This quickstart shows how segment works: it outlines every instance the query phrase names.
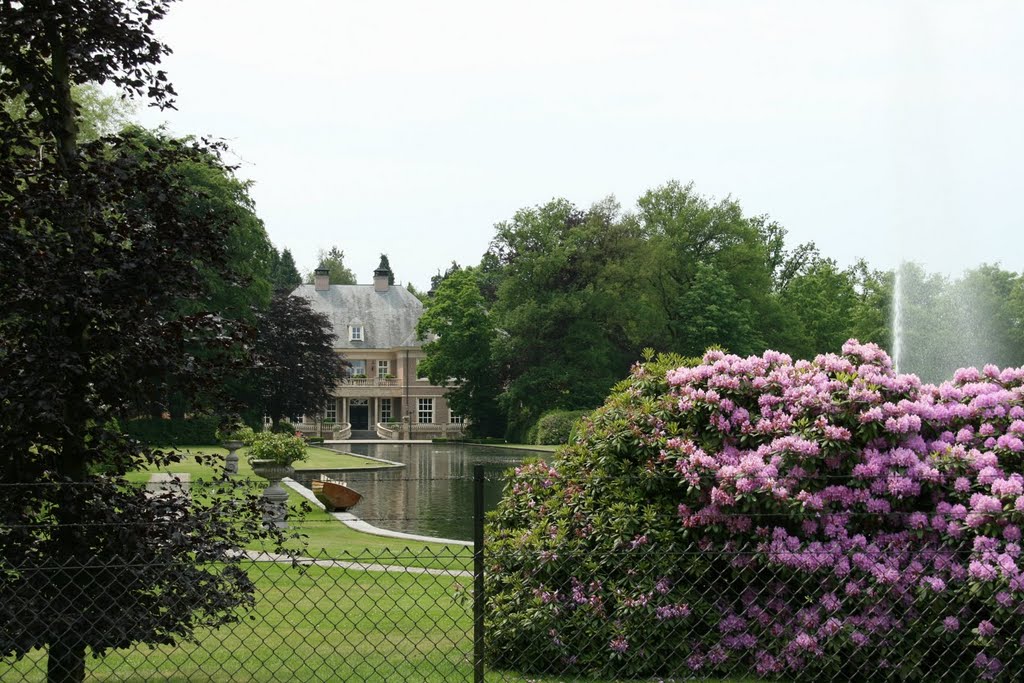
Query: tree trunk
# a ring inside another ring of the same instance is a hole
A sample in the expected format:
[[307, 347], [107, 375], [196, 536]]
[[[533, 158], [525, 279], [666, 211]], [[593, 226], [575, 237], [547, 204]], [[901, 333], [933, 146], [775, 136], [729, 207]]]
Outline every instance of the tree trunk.
[[49, 650], [47, 674], [47, 683], [83, 683], [85, 676], [85, 645], [75, 633], [67, 633], [63, 639], [50, 644]]
[[58, 111], [59, 122], [52, 131], [55, 139], [58, 163], [62, 171], [68, 172], [76, 162], [78, 126], [76, 116], [76, 108], [71, 92], [71, 82], [69, 61], [65, 43], [58, 20], [54, 20], [49, 24], [47, 33], [51, 49], [51, 70], [53, 81], [51, 86], [54, 91], [54, 98]]

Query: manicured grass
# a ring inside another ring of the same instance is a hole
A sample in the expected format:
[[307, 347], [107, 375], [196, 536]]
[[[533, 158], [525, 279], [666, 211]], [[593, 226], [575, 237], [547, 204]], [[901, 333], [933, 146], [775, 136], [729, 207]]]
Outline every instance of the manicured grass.
[[[267, 563], [251, 563], [247, 570], [257, 586], [258, 601], [250, 616], [239, 623], [200, 632], [196, 643], [117, 650], [101, 660], [88, 660], [86, 681], [379, 681], [410, 680], [440, 683], [453, 680], [471, 680], [472, 624], [470, 604], [462, 598], [473, 579], [381, 573], [317, 567], [299, 568]], [[45, 681], [45, 657], [36, 650], [19, 664], [0, 663], [0, 680]]]
[[[301, 523], [293, 525], [293, 529], [307, 537], [302, 540], [311, 556], [325, 556], [346, 559], [350, 556], [383, 555], [398, 553], [417, 560], [407, 566], [446, 567], [451, 566], [452, 558], [458, 558], [459, 568], [470, 569], [472, 562], [472, 548], [465, 546], [449, 545], [411, 541], [367, 534], [350, 528], [318, 509], [308, 515]], [[438, 560], [429, 560], [434, 556]]]
[[[245, 566], [257, 589], [256, 607], [237, 623], [197, 632], [195, 642], [152, 647], [141, 645], [112, 652], [102, 659], [87, 659], [87, 682], [201, 681], [218, 683], [288, 681], [366, 681], [370, 682], [413, 681], [431, 683], [472, 680], [472, 578], [379, 573], [313, 566], [301, 568], [269, 563], [249, 563]], [[0, 661], [0, 681], [45, 682], [46, 654], [35, 649], [20, 662]], [[588, 679], [560, 676], [528, 676], [516, 672], [488, 671], [485, 679], [490, 682], [510, 681], [614, 683], [611, 679]]]
[[[310, 446], [307, 451], [309, 458], [298, 464], [300, 469], [341, 469], [371, 466], [384, 466], [377, 461], [348, 453], [341, 453], [320, 447]], [[165, 468], [152, 468], [148, 470], [129, 473], [127, 478], [131, 481], [142, 483], [148, 480], [150, 473], [159, 471], [191, 474], [193, 481], [200, 477], [209, 478], [217, 475], [214, 469], [206, 465], [198, 465], [193, 457], [185, 457], [181, 462]], [[178, 452], [226, 457], [228, 450], [217, 446], [182, 446], [174, 448]], [[241, 476], [253, 476], [252, 471], [247, 462], [247, 448], [243, 448], [236, 452], [239, 456], [239, 472]]]
[[[381, 557], [382, 565], [401, 553], [408, 566], [418, 567], [471, 569], [473, 552], [468, 547], [403, 540], [363, 533], [350, 528], [315, 506], [303, 516], [292, 513], [289, 530], [301, 536], [287, 545], [289, 549], [306, 556], [345, 559], [360, 557], [364, 561], [367, 556]], [[127, 478], [134, 483], [141, 484], [147, 482], [151, 473], [159, 471], [189, 475], [194, 487], [218, 477], [220, 464], [202, 465], [196, 462], [194, 457], [188, 456], [180, 462], [164, 468], [129, 473]], [[320, 448], [309, 448], [310, 459], [300, 464], [305, 468], [312, 469], [321, 468], [361, 467], [376, 462], [355, 455], [343, 454]], [[261, 489], [266, 485], [266, 481], [254, 475], [242, 449], [240, 453], [238, 478], [251, 480], [254, 486]], [[182, 451], [223, 456], [227, 454], [226, 449], [206, 446], [182, 446]], [[299, 510], [306, 501], [300, 494], [286, 487], [289, 497], [289, 507]], [[250, 549], [263, 550], [274, 550], [255, 543]]]

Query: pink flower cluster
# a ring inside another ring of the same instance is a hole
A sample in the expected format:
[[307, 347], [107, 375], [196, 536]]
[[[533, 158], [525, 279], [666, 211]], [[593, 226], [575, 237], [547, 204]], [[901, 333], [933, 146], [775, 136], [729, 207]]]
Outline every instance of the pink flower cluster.
[[[839, 355], [829, 354], [798, 363], [775, 351], [746, 359], [711, 350], [699, 366], [677, 368], [666, 375], [684, 434], [664, 441], [657, 465], [680, 482], [679, 521], [683, 529], [705, 533], [705, 546], [716, 550], [733, 545], [755, 549], [756, 560], [736, 557], [736, 566], [756, 561], [801, 575], [830, 575], [835, 591], [821, 611], [837, 617], [805, 627], [762, 604], [748, 604], [742, 615], [775, 627], [788, 642], [780, 654], [759, 653], [758, 671], [774, 671], [816, 652], [830, 638], [842, 636], [865, 645], [898, 625], [907, 600], [920, 588], [925, 596], [946, 596], [953, 587], [982, 584], [986, 595], [999, 595], [998, 607], [1024, 610], [1024, 563], [1020, 543], [1024, 510], [1024, 369], [965, 369], [941, 386], [922, 385], [916, 376], [895, 374], [889, 357], [878, 346], [850, 340]], [[994, 637], [1000, 630], [995, 618], [980, 620], [976, 633]], [[994, 659], [985, 654], [984, 670], [991, 674]], [[953, 630], [954, 616], [942, 623]]]
[[[757, 514], [799, 512], [806, 520], [799, 534], [802, 546], [817, 540], [833, 550], [850, 551], [862, 523], [894, 533], [888, 543], [906, 541], [910, 530], [924, 531], [929, 542], [968, 540], [979, 534], [1018, 536], [1024, 510], [1024, 471], [1019, 454], [1024, 450], [1024, 369], [960, 370], [953, 381], [938, 386], [922, 385], [915, 376], [894, 374], [888, 355], [875, 345], [849, 341], [840, 355], [829, 354], [794, 363], [788, 356], [770, 351], [759, 357], [740, 358], [712, 350], [697, 367], [670, 370], [667, 378], [688, 434], [666, 440], [659, 460], [693, 492], [679, 507], [681, 522], [688, 527], [713, 526], [728, 516], [732, 529], [754, 529]], [[761, 529], [760, 536], [771, 536], [776, 529]]]

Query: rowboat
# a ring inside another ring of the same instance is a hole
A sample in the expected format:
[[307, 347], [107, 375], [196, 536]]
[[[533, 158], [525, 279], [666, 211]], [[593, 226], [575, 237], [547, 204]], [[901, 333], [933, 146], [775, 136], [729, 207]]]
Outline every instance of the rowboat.
[[356, 505], [362, 498], [361, 494], [348, 487], [345, 482], [333, 480], [321, 475], [320, 479], [312, 481], [312, 491], [314, 495], [325, 507], [329, 511], [344, 511]]

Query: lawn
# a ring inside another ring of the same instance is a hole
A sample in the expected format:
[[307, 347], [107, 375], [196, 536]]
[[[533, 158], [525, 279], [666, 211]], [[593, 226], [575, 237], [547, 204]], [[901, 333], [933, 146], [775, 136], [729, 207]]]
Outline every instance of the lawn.
[[[420, 567], [470, 569], [472, 562], [472, 550], [466, 547], [412, 541], [368, 534], [352, 529], [316, 507], [301, 517], [292, 514], [291, 530], [302, 536], [289, 545], [291, 549], [308, 556], [352, 560], [355, 556], [366, 562], [367, 556], [379, 557], [382, 564], [392, 563], [399, 554], [407, 566]], [[219, 476], [219, 471], [214, 466], [197, 463], [194, 457], [187, 456], [180, 462], [164, 468], [129, 473], [127, 478], [134, 483], [145, 484], [151, 473], [159, 471], [190, 475], [193, 487]], [[339, 469], [379, 464], [366, 458], [314, 447], [309, 449], [309, 459], [300, 464], [303, 469]], [[239, 478], [252, 480], [256, 487], [266, 486], [266, 481], [254, 475], [242, 448], [239, 452]], [[180, 451], [222, 456], [227, 454], [226, 449], [206, 446], [181, 446]], [[306, 500], [296, 492], [288, 488], [289, 505], [297, 511]], [[254, 544], [253, 549], [271, 550]]]
[[[345, 469], [372, 466], [382, 466], [380, 462], [364, 457], [313, 446], [308, 448], [308, 460], [298, 464], [301, 469]], [[151, 468], [147, 470], [129, 473], [127, 477], [132, 482], [143, 483], [147, 481], [150, 473], [160, 471], [191, 475], [193, 480], [200, 478], [212, 478], [217, 474], [211, 466], [198, 464], [193, 457], [186, 457], [181, 462], [166, 468]], [[194, 454], [213, 455], [222, 457], [227, 455], [227, 449], [215, 446], [181, 446], [174, 449], [180, 452]], [[247, 447], [238, 450], [240, 475], [250, 477], [254, 476], [247, 462]]]
[[[378, 681], [409, 680], [441, 682], [471, 677], [472, 628], [471, 607], [462, 597], [473, 579], [369, 572], [320, 567], [296, 568], [278, 564], [252, 563], [247, 567], [259, 593], [255, 609], [239, 623], [200, 632], [197, 642], [151, 648], [143, 646], [117, 651], [101, 660], [89, 659], [87, 681]], [[0, 663], [0, 680], [45, 681], [45, 658], [36, 651], [13, 667], [7, 662]]]
[[[257, 589], [256, 607], [239, 622], [216, 629], [201, 629], [195, 642], [153, 647], [143, 646], [114, 651], [102, 659], [88, 659], [86, 679], [90, 682], [196, 681], [232, 683], [236, 681], [365, 681], [370, 682], [411, 681], [434, 683], [472, 680], [472, 633], [471, 578], [366, 572], [324, 567], [295, 568], [272, 563], [250, 563], [245, 566]], [[36, 649], [20, 662], [0, 661], [0, 681], [45, 681], [45, 656]], [[526, 676], [513, 672], [490, 671], [485, 678], [488, 682], [532, 680], [542, 683], [595, 679]]]

